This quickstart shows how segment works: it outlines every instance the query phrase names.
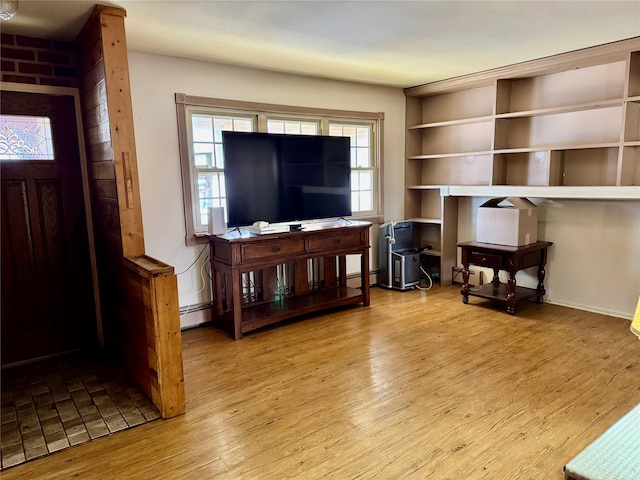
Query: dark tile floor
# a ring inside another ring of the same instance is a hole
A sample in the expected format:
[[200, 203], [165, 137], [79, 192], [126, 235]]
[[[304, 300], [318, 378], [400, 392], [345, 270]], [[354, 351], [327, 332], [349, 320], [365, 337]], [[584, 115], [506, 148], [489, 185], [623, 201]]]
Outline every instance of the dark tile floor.
[[96, 352], [77, 354], [44, 362], [2, 370], [1, 421], [0, 442], [1, 470], [104, 436], [109, 435], [160, 418], [159, 412], [121, 367]]

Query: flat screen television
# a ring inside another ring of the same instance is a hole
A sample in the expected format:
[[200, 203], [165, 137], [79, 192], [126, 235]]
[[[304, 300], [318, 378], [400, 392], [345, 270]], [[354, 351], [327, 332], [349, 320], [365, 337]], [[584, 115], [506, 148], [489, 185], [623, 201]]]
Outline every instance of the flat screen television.
[[350, 216], [352, 212], [351, 207], [350, 168], [350, 139], [345, 137], [275, 134], [224, 131], [222, 136], [227, 202], [228, 227], [248, 226], [258, 221], [276, 223]]

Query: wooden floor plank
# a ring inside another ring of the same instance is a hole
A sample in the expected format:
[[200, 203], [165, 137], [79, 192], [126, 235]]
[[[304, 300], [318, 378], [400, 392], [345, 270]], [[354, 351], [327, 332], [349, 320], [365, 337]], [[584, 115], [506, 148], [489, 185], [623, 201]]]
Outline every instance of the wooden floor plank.
[[461, 303], [458, 287], [442, 287], [427, 291], [400, 292], [373, 288], [371, 307], [350, 307], [255, 331], [236, 342], [223, 332], [207, 326], [182, 332], [187, 413], [183, 416], [142, 426], [3, 471], [2, 480], [64, 478], [165, 479], [213, 478], [226, 479], [400, 478], [405, 479], [563, 479], [562, 466], [640, 401], [638, 341], [629, 331], [629, 321], [552, 305], [521, 304], [515, 316], [507, 315], [503, 308], [479, 300], [468, 306]]

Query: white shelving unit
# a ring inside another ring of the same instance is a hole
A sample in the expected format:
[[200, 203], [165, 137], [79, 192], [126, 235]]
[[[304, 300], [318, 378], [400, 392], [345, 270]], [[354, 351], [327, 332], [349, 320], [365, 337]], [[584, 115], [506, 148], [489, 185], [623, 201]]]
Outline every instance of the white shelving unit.
[[451, 282], [451, 267], [455, 266], [457, 235], [457, 196], [516, 196], [540, 198], [582, 198], [612, 200], [640, 200], [640, 36], [628, 40], [406, 89], [406, 174], [405, 216], [418, 224], [417, 242], [434, 246], [428, 255], [436, 258], [443, 285]]

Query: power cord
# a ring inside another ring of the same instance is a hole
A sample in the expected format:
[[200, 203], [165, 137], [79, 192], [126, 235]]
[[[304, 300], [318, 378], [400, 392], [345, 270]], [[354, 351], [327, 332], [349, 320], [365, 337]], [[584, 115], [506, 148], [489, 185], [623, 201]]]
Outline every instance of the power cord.
[[[194, 293], [196, 295], [203, 291], [206, 287], [212, 283], [205, 280], [205, 271], [208, 264], [209, 257], [207, 257], [203, 263], [200, 269], [200, 275], [202, 282], [202, 287]], [[180, 315], [183, 316], [189, 313], [193, 305], [188, 305], [185, 311]], [[209, 271], [206, 271], [208, 277], [211, 278]]]
[[421, 271], [425, 276], [428, 281], [428, 287], [424, 288], [419, 285], [415, 285], [415, 288], [421, 290], [426, 291], [430, 290], [433, 286], [433, 281], [430, 275], [426, 272], [422, 266], [419, 267]]
[[177, 275], [181, 275], [185, 273], [191, 269], [197, 262], [207, 248], [208, 248], [209, 244], [207, 242], [197, 257], [189, 267], [188, 267], [183, 271], [176, 274]]
[[398, 222], [391, 221], [390, 224], [390, 238], [389, 243], [393, 245], [396, 243], [395, 236], [395, 226], [397, 223]]
[[[192, 263], [192, 264], [183, 271], [176, 274], [177, 275], [182, 275], [189, 271], [198, 261], [210, 244], [206, 243], [195, 260]], [[208, 263], [209, 257], [203, 262], [203, 263], [200, 269], [200, 274], [203, 284], [203, 286], [195, 293], [197, 294], [201, 292], [210, 282], [206, 282], [203, 275], [203, 269]], [[192, 305], [188, 305], [186, 309], [180, 316], [184, 316], [190, 312]]]

